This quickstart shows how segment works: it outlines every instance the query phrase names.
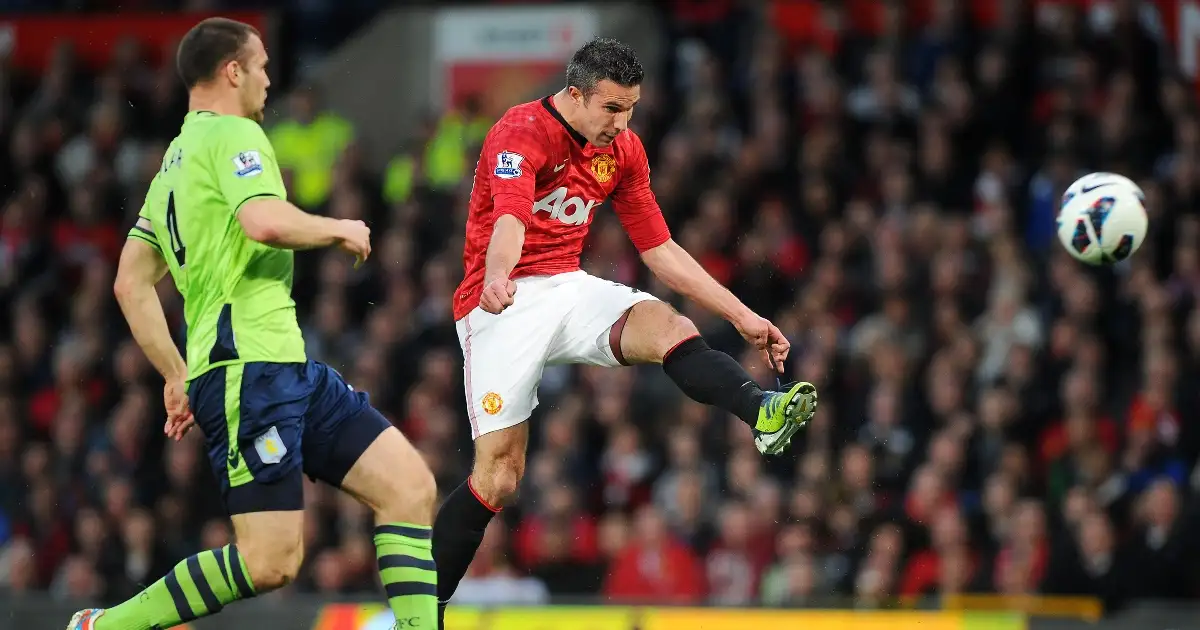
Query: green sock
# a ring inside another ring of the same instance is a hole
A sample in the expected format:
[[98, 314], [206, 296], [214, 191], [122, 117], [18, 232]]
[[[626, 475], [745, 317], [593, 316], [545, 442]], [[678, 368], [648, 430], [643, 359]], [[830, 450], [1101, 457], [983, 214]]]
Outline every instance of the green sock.
[[95, 622], [95, 630], [141, 630], [164, 629], [202, 617], [220, 612], [226, 604], [255, 595], [245, 564], [234, 544], [219, 549], [204, 551], [181, 562], [167, 575], [124, 603], [108, 609]]
[[397, 620], [397, 626], [400, 630], [437, 628], [437, 573], [432, 554], [432, 527], [397, 523], [376, 526], [374, 539], [382, 582], [391, 608]]

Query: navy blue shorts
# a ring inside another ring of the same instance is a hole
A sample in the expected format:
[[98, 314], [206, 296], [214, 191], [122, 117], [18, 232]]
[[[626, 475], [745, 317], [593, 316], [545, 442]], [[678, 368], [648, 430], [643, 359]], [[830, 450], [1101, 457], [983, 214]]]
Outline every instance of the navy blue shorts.
[[189, 388], [190, 404], [198, 427], [204, 434], [209, 458], [230, 514], [303, 509], [303, 474], [337, 487], [362, 454], [391, 423], [369, 404], [368, 395], [349, 386], [338, 372], [319, 362], [301, 363], [277, 363], [255, 362], [217, 367], [191, 381]]

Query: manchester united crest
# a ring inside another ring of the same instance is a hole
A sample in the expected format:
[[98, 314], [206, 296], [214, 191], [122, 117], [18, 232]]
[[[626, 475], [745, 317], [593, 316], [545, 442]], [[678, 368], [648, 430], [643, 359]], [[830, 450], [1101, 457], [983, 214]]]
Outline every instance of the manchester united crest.
[[495, 415], [499, 413], [504, 405], [502, 399], [496, 392], [489, 392], [482, 398], [481, 405], [486, 414]]
[[616, 171], [617, 165], [614, 157], [609, 154], [598, 154], [593, 157], [591, 165], [591, 169], [597, 180], [601, 183], [607, 183], [612, 179]]

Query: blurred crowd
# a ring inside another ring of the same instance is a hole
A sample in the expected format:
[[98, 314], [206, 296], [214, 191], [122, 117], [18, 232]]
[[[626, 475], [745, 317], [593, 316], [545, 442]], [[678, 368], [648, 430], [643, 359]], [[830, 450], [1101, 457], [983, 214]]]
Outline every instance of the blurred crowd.
[[[1097, 595], [1114, 607], [1132, 598], [1200, 596], [1200, 549], [1183, 533], [1197, 525], [1200, 435], [1196, 428], [1200, 371], [1200, 126], [1191, 85], [1179, 77], [1128, 2], [1117, 2], [1113, 21], [1098, 25], [1069, 10], [1036, 22], [1028, 11], [1002, 11], [994, 26], [975, 25], [958, 1], [938, 0], [919, 26], [901, 3], [884, 2], [877, 33], [846, 26], [800, 42], [772, 28], [772, 16], [728, 1], [713, 11], [664, 12], [665, 71], [649, 78], [632, 125], [647, 141], [656, 193], [677, 240], [751, 307], [774, 320], [794, 343], [787, 376], [819, 384], [822, 409], [788, 456], [764, 461], [739, 420], [686, 400], [658, 369], [547, 368], [533, 425], [528, 471], [518, 502], [495, 520], [456, 600], [464, 603], [541, 602], [553, 597], [726, 604], [886, 606], [911, 597], [993, 592]], [[85, 72], [65, 46], [41, 76], [0, 70], [0, 344], [0, 592], [47, 590], [60, 597], [122, 600], [193, 552], [227, 543], [231, 534], [197, 435], [164, 445], [159, 379], [130, 337], [111, 295], [114, 264], [128, 228], [187, 105], [170, 64], [151, 68], [129, 44], [100, 73]], [[452, 110], [413, 125], [413, 141], [378, 173], [366, 167], [361, 144], [370, 134], [321, 107], [319, 93], [298, 89], [276, 103], [267, 124], [294, 198], [312, 212], [370, 221], [376, 245], [372, 263], [358, 270], [339, 252], [300, 253], [295, 291], [310, 356], [339, 368], [419, 446], [446, 491], [466, 477], [472, 457], [450, 301], [461, 272], [462, 225], [478, 142], [497, 112]], [[1113, 269], [1087, 269], [1065, 255], [1053, 235], [1059, 195], [1076, 176], [1097, 169], [1126, 173], [1145, 187], [1152, 231], [1139, 254]], [[300, 579], [283, 592], [369, 593], [377, 589], [368, 511], [326, 486], [307, 488], [309, 555]], [[671, 299], [719, 347], [738, 357], [767, 386], [775, 380], [729, 326], [681, 301], [645, 273], [614, 217], [600, 212], [583, 260], [586, 270]], [[167, 279], [159, 292], [181, 341], [182, 305]], [[827, 23], [850, 25], [841, 2], [822, 5]]]

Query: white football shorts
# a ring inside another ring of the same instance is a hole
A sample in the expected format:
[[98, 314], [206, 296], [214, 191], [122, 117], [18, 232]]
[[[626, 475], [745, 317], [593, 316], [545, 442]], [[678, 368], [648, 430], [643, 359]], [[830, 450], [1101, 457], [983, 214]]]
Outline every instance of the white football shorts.
[[513, 304], [498, 315], [490, 314], [478, 307], [455, 323], [464, 357], [464, 381], [472, 438], [520, 424], [528, 419], [538, 403], [537, 392], [544, 365], [581, 364], [612, 367], [620, 365], [610, 346], [610, 329], [628, 309], [639, 302], [658, 299], [649, 294], [618, 283], [595, 277], [581, 270], [562, 274], [519, 278]]

